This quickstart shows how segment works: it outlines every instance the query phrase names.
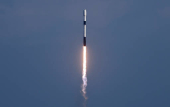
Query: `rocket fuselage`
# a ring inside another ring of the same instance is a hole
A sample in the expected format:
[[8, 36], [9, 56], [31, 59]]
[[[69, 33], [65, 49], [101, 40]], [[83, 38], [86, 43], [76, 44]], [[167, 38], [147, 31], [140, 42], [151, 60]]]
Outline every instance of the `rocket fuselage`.
[[83, 46], [86, 46], [86, 18], [87, 14], [86, 10], [83, 11], [84, 21], [84, 31], [83, 42]]

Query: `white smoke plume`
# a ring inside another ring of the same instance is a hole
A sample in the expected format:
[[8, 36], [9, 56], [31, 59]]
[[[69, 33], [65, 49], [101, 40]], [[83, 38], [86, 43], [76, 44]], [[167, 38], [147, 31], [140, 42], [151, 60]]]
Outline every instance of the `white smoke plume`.
[[83, 82], [82, 87], [82, 92], [83, 96], [85, 99], [86, 101], [87, 99], [86, 93], [87, 81], [86, 68], [86, 46], [83, 46], [83, 65], [82, 78]]

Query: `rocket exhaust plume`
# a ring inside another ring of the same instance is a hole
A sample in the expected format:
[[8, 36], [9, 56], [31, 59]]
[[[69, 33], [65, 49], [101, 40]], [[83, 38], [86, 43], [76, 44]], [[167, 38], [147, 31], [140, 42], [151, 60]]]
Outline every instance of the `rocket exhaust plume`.
[[82, 86], [82, 92], [84, 99], [85, 97], [85, 102], [87, 99], [86, 92], [87, 82], [86, 69], [86, 17], [87, 13], [85, 9], [83, 14], [84, 18], [84, 30], [83, 43], [83, 65], [82, 78], [83, 81]]
[[86, 46], [83, 46], [83, 67], [82, 78], [83, 82], [82, 87], [83, 96], [85, 99], [86, 100], [87, 99], [86, 94], [87, 81], [86, 70]]

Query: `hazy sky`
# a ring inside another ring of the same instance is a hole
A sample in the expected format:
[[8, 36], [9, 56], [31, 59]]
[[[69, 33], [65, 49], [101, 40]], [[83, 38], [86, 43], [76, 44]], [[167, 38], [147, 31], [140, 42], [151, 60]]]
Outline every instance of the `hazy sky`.
[[170, 41], [170, 0], [59, 0], [0, 0], [0, 107], [82, 107], [83, 99], [80, 92], [82, 82], [81, 78], [82, 66], [83, 25], [83, 9], [87, 9], [87, 75], [88, 79], [87, 94], [88, 98], [87, 103], [87, 107], [170, 107]]

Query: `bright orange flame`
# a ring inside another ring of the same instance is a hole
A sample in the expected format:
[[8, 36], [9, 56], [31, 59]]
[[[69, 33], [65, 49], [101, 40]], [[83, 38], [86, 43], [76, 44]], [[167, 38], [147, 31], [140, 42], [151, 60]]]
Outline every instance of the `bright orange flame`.
[[83, 96], [86, 100], [87, 99], [86, 94], [87, 81], [86, 70], [86, 46], [83, 46], [83, 67], [82, 78], [83, 82], [82, 87]]

